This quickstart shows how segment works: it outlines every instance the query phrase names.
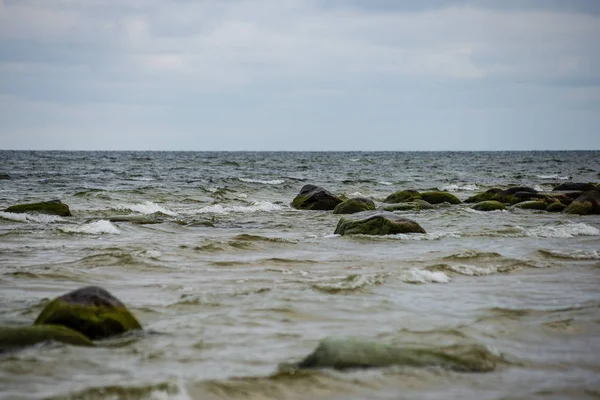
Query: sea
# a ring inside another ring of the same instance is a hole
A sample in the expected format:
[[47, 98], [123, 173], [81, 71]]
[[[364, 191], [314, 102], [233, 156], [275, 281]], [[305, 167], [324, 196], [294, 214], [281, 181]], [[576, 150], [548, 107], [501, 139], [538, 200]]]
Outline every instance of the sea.
[[[526, 186], [546, 192], [561, 182], [600, 182], [600, 151], [516, 152], [192, 152], [0, 151], [0, 171], [11, 177], [0, 181], [0, 210], [14, 204], [59, 199], [70, 206], [72, 217], [0, 212], [0, 325], [30, 325], [49, 300], [78, 288], [93, 285], [107, 289], [137, 316], [145, 330], [103, 341], [93, 348], [47, 343], [0, 355], [0, 399], [596, 399], [600, 398], [600, 215], [582, 216], [517, 209], [482, 213], [466, 205], [439, 205], [424, 211], [396, 211], [420, 224], [428, 233], [381, 236], [341, 236], [333, 234], [340, 216], [328, 211], [293, 210], [289, 204], [304, 184], [317, 184], [338, 195], [370, 197], [379, 206], [388, 195], [400, 189], [446, 189], [462, 199], [494, 187]], [[406, 348], [439, 349], [453, 347], [484, 349], [498, 359], [494, 371], [477, 373], [453, 371], [441, 366], [397, 365], [385, 368], [334, 370], [329, 368], [289, 371], [280, 366], [299, 361], [314, 350], [322, 339], [331, 338], [362, 338]]]

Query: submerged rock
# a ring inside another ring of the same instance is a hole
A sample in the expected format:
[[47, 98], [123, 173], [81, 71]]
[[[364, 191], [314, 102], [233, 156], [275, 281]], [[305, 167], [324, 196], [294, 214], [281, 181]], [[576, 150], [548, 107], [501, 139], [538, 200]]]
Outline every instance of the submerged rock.
[[332, 214], [352, 214], [364, 211], [375, 210], [375, 203], [370, 199], [366, 198], [356, 197], [344, 201], [336, 206]]
[[597, 189], [596, 185], [592, 183], [582, 183], [570, 182], [566, 182], [558, 185], [553, 188], [553, 191], [583, 191], [581, 192]]
[[444, 203], [456, 204], [460, 204], [462, 203], [457, 197], [452, 194], [448, 192], [440, 191], [434, 191], [430, 192], [425, 192], [421, 193], [421, 199], [426, 201], [432, 205]]
[[343, 200], [321, 187], [309, 184], [307, 184], [301, 188], [300, 192], [294, 199], [291, 204], [295, 209], [312, 210], [333, 210]]
[[478, 211], [488, 211], [503, 210], [506, 208], [504, 204], [498, 201], [493, 200], [489, 200], [487, 201], [483, 201], [478, 203], [471, 207], [474, 209]]
[[515, 207], [523, 209], [536, 210], [546, 210], [548, 203], [544, 201], [538, 200], [534, 200], [536, 201], [527, 201], [521, 202], [515, 205]]
[[415, 190], [402, 190], [394, 193], [385, 198], [384, 201], [386, 203], [396, 203], [411, 202], [417, 199], [420, 199], [421, 197], [419, 192]]
[[11, 176], [9, 174], [5, 173], [0, 173], [0, 180], [10, 180], [11, 178]]
[[438, 348], [406, 348], [359, 338], [327, 338], [319, 343], [318, 347], [309, 355], [295, 366], [300, 369], [319, 368], [331, 368], [338, 369], [383, 367], [395, 365], [418, 367], [436, 366], [462, 372], [488, 372], [495, 369], [497, 358], [484, 348], [479, 346], [454, 346]]
[[94, 345], [89, 338], [74, 330], [61, 325], [39, 325], [37, 326], [14, 326], [0, 327], [0, 352], [14, 350], [39, 343], [53, 341], [82, 346], [92, 346]]
[[119, 334], [132, 330], [143, 329], [137, 320], [122, 303], [103, 288], [93, 286], [89, 286], [68, 293], [55, 299], [46, 306], [35, 321], [33, 325], [62, 325], [77, 331], [94, 340], [100, 339]]
[[600, 214], [600, 190], [592, 190], [583, 193], [564, 209], [563, 213], [585, 215], [596, 214]]
[[22, 213], [35, 212], [45, 214], [55, 215], [60, 216], [70, 216], [72, 215], [69, 209], [69, 206], [63, 203], [59, 200], [51, 200], [53, 201], [41, 202], [37, 203], [19, 204], [8, 207], [3, 211], [14, 213]]
[[426, 233], [424, 229], [416, 222], [392, 213], [384, 211], [379, 211], [368, 213], [362, 213], [355, 218], [343, 218], [339, 221], [334, 233], [342, 235], [362, 234], [367, 235], [383, 235], [405, 233]]

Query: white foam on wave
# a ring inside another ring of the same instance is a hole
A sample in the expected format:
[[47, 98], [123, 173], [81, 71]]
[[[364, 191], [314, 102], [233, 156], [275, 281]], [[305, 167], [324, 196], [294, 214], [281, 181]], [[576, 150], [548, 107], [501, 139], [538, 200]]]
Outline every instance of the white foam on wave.
[[152, 214], [158, 212], [171, 216], [176, 216], [177, 213], [167, 209], [155, 203], [148, 201], [144, 203], [134, 204], [122, 204], [118, 205], [115, 209], [120, 210], [128, 210], [136, 212], [143, 214]]
[[557, 174], [552, 174], [550, 175], [536, 175], [537, 178], [544, 179], [555, 179], [564, 180], [568, 180], [571, 178], [568, 176], [561, 176]]
[[456, 184], [450, 184], [441, 187], [442, 192], [443, 191], [455, 192], [464, 191], [475, 191], [479, 189], [479, 187], [475, 184], [466, 184], [462, 185]]
[[217, 214], [242, 213], [265, 212], [277, 211], [283, 209], [283, 207], [266, 201], [258, 201], [249, 206], [225, 206], [218, 204], [213, 205], [204, 207], [194, 211], [200, 214], [208, 213]]
[[554, 226], [542, 226], [528, 229], [520, 227], [516, 227], [521, 230], [525, 236], [529, 237], [548, 238], [569, 238], [577, 236], [600, 236], [600, 230], [584, 223], [569, 223], [569, 224]]
[[390, 186], [394, 183], [391, 182], [385, 181], [379, 181], [378, 183], [382, 185], [389, 186]]
[[16, 213], [4, 212], [0, 212], [0, 218], [4, 219], [18, 222], [33, 223], [41, 223], [46, 224], [59, 222], [63, 222], [65, 220], [58, 216], [53, 215], [39, 214]]
[[108, 220], [99, 220], [94, 222], [78, 226], [67, 226], [59, 228], [62, 231], [66, 233], [78, 233], [95, 235], [106, 234], [120, 234], [119, 229], [115, 226]]
[[240, 181], [248, 183], [253, 183], [271, 185], [278, 185], [284, 183], [285, 181], [280, 179], [270, 180], [265, 180], [246, 178], [238, 178]]
[[470, 276], [485, 276], [494, 274], [499, 272], [499, 267], [494, 265], [482, 266], [478, 266], [467, 264], [460, 264], [456, 265], [447, 265], [446, 268], [447, 270], [461, 275]]
[[446, 283], [450, 282], [450, 277], [441, 271], [432, 271], [421, 269], [414, 268], [404, 271], [401, 275], [401, 279], [406, 283], [418, 284], [431, 283]]
[[401, 234], [387, 235], [383, 237], [390, 238], [402, 240], [439, 240], [445, 238], [459, 238], [462, 236], [457, 232], [432, 232], [434, 233], [418, 234]]
[[579, 260], [596, 260], [600, 259], [600, 252], [596, 250], [582, 250], [566, 251], [544, 250], [543, 252], [553, 257], [566, 259]]
[[350, 193], [349, 196], [358, 197], [362, 197], [364, 196], [361, 192], [355, 191], [357, 192]]
[[541, 192], [545, 190], [541, 187], [542, 186], [537, 185], [536, 185], [532, 188], [538, 192]]

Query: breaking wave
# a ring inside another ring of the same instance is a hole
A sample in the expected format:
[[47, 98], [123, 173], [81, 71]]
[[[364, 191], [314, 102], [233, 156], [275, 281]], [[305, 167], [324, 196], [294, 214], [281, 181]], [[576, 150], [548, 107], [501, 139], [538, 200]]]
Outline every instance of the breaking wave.
[[149, 214], [160, 213], [171, 216], [176, 216], [177, 213], [167, 209], [153, 202], [148, 201], [144, 203], [134, 204], [121, 204], [114, 208], [117, 210], [128, 210], [136, 212], [143, 214]]
[[65, 220], [58, 216], [53, 215], [39, 214], [16, 213], [4, 212], [0, 212], [0, 218], [12, 221], [20, 222], [33, 223], [42, 223], [46, 224], [49, 223], [62, 222]]
[[536, 175], [537, 178], [542, 179], [552, 179], [567, 180], [572, 179], [568, 176], [561, 176], [557, 174], [552, 174], [548, 175]]
[[246, 178], [238, 178], [240, 181], [248, 183], [264, 184], [267, 185], [278, 185], [283, 183], [286, 181], [279, 179], [269, 180], [265, 180]]
[[413, 284], [438, 283], [446, 283], [450, 282], [449, 276], [442, 271], [431, 271], [429, 270], [412, 268], [404, 272], [400, 276], [403, 282]]
[[582, 250], [566, 251], [544, 250], [537, 251], [542, 255], [546, 257], [559, 259], [582, 260], [596, 260], [600, 259], [600, 252], [597, 250]]
[[225, 206], [218, 204], [213, 205], [204, 207], [197, 210], [196, 209], [196, 213], [202, 214], [207, 213], [218, 214], [241, 213], [266, 212], [277, 211], [283, 209], [283, 207], [266, 201], [259, 201], [253, 203], [249, 206]]
[[108, 220], [100, 220], [98, 221], [78, 226], [65, 226], [58, 229], [66, 233], [78, 233], [95, 235], [106, 234], [120, 234], [119, 229], [115, 226]]
[[554, 226], [542, 226], [528, 229], [520, 227], [516, 227], [521, 230], [525, 236], [529, 237], [548, 238], [569, 238], [577, 236], [596, 236], [600, 235], [600, 230], [584, 223], [569, 223], [569, 224]]
[[450, 184], [441, 187], [442, 192], [443, 191], [455, 192], [464, 191], [475, 191], [479, 189], [479, 187], [475, 184], [466, 184], [462, 185], [456, 184]]

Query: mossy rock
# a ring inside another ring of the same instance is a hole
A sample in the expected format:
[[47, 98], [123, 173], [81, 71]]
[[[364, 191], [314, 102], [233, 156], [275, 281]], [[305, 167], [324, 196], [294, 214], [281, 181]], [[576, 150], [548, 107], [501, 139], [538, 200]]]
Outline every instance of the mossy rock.
[[386, 367], [394, 365], [416, 367], [440, 367], [459, 372], [488, 372], [494, 370], [498, 358], [486, 349], [480, 346], [455, 346], [424, 348], [417, 348], [405, 347], [358, 338], [327, 338], [319, 343], [318, 347], [310, 354], [293, 367], [300, 369], [329, 368], [342, 370], [349, 369]]
[[563, 210], [564, 213], [571, 214], [585, 215], [600, 214], [600, 191], [596, 190], [585, 192], [576, 199]]
[[393, 213], [382, 211], [362, 213], [356, 218], [343, 218], [339, 221], [334, 233], [342, 235], [364, 234], [365, 235], [382, 235], [406, 233], [426, 233], [424, 229], [416, 222], [409, 219], [403, 218]]
[[82, 346], [93, 346], [92, 341], [81, 333], [66, 327], [58, 325], [38, 325], [36, 326], [10, 326], [0, 327], [0, 352], [13, 350], [28, 346], [34, 345], [39, 343], [52, 341]]
[[415, 199], [414, 201], [410, 202], [401, 203], [385, 205], [381, 207], [381, 209], [387, 211], [391, 212], [396, 211], [418, 211], [428, 209], [433, 209], [434, 207], [429, 203], [421, 199]]
[[452, 194], [448, 192], [440, 191], [433, 192], [425, 192], [421, 193], [421, 199], [424, 200], [433, 205], [444, 203], [455, 204], [460, 204], [462, 203], [457, 197]]
[[4, 210], [5, 212], [18, 213], [30, 213], [34, 212], [37, 213], [54, 215], [61, 216], [70, 216], [72, 215], [69, 209], [69, 206], [65, 204], [58, 200], [52, 200], [54, 201], [41, 202], [37, 203], [19, 204], [11, 206]]
[[302, 187], [298, 195], [293, 200], [291, 204], [295, 209], [310, 210], [333, 210], [338, 204], [342, 203], [343, 200], [321, 187], [309, 184]]
[[493, 200], [495, 199], [495, 196], [502, 193], [502, 189], [497, 188], [493, 188], [481, 193], [479, 193], [470, 197], [465, 200], [465, 203], [479, 203], [484, 201]]
[[385, 198], [383, 202], [392, 204], [396, 203], [411, 202], [417, 199], [420, 199], [421, 197], [419, 192], [415, 190], [402, 190], [394, 193]]
[[511, 187], [502, 191], [502, 194], [507, 195], [513, 195], [519, 192], [521, 192], [538, 193], [536, 192], [538, 191], [530, 187], [518, 186], [514, 186], [516, 187]]
[[546, 209], [547, 212], [562, 212], [567, 206], [564, 204], [558, 201], [556, 201], [554, 202], [549, 204]]
[[352, 214], [364, 211], [375, 210], [375, 203], [371, 199], [365, 198], [352, 198], [348, 200], [344, 201], [336, 206], [332, 214]]
[[527, 201], [521, 202], [515, 205], [515, 207], [523, 209], [534, 210], [541, 210], [545, 211], [548, 205], [548, 203], [544, 201], [536, 200], [534, 201]]
[[123, 333], [132, 330], [143, 329], [137, 320], [122, 303], [103, 288], [91, 286], [70, 292], [55, 299], [46, 306], [35, 321], [34, 325], [43, 325], [47, 324], [62, 325], [80, 332], [91, 339], [96, 340]]
[[473, 209], [479, 211], [488, 211], [503, 210], [506, 208], [504, 204], [498, 201], [493, 200], [489, 200], [487, 201], [483, 201], [476, 204], [472, 206]]

